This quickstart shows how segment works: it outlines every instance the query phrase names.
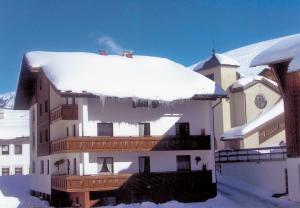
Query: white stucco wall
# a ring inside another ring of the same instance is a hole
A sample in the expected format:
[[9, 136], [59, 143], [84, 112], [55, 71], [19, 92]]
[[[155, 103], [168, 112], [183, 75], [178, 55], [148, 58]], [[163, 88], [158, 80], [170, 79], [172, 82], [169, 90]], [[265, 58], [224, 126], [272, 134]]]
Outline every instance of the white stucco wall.
[[233, 177], [235, 177], [248, 183], [264, 189], [268, 190], [272, 193], [285, 193], [286, 191], [285, 171], [286, 165], [286, 161], [268, 161], [266, 162], [249, 162], [227, 163], [222, 163], [221, 167], [222, 175]]
[[300, 202], [300, 158], [288, 158], [287, 161], [288, 179], [289, 194], [289, 198], [293, 201]]

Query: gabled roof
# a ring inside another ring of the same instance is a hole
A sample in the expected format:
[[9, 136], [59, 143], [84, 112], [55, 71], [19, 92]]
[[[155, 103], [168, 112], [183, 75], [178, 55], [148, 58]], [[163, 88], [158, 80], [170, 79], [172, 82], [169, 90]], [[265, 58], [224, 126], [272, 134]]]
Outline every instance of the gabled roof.
[[213, 53], [211, 57], [210, 58], [198, 63], [194, 68], [194, 70], [199, 72], [199, 71], [215, 67], [223, 65], [227, 66], [238, 67], [240, 66], [238, 62], [230, 57], [223, 54]]
[[124, 98], [134, 98], [165, 101], [171, 101], [185, 99], [190, 99], [194, 97], [203, 99], [222, 96], [226, 95], [223, 89], [214, 82], [196, 72], [189, 70], [183, 66], [170, 60], [163, 58], [136, 55], [132, 58], [116, 55], [101, 55], [92, 53], [78, 52], [49, 52], [35, 51], [26, 53], [23, 59], [18, 85], [15, 108], [20, 109], [23, 104], [28, 107], [28, 101], [25, 89], [29, 84], [31, 79], [34, 79], [32, 71], [38, 70], [42, 71], [56, 89], [62, 93], [67, 92], [79, 94], [85, 92], [96, 96]]
[[261, 65], [270, 65], [279, 63], [284, 62], [289, 62], [288, 72], [300, 71], [300, 34], [297, 34], [280, 41], [279, 42], [263, 51], [253, 58], [251, 65], [253, 67]]
[[245, 77], [241, 78], [234, 83], [229, 87], [230, 91], [234, 93], [234, 92], [238, 92], [243, 91], [253, 86], [258, 83], [261, 83], [265, 85], [273, 90], [278, 93], [280, 93], [277, 83], [265, 77], [261, 76], [247, 76], [249, 77]]
[[252, 132], [256, 129], [270, 121], [284, 114], [284, 106], [282, 98], [278, 103], [277, 103], [270, 109], [264, 112], [260, 115], [254, 120], [244, 125], [231, 128], [231, 129], [225, 132], [221, 136], [222, 140], [239, 139], [243, 139], [245, 135], [246, 135]]

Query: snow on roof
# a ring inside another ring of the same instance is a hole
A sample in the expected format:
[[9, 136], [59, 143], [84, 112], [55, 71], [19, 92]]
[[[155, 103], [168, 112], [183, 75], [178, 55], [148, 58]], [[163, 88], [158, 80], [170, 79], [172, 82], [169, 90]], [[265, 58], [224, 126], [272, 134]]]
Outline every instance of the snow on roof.
[[183, 66], [170, 60], [163, 58], [136, 55], [131, 58], [115, 55], [111, 55], [105, 56], [92, 53], [78, 52], [49, 52], [35, 51], [24, 54], [30, 67], [41, 67], [48, 78], [56, 87], [59, 91], [71, 91], [75, 93], [81, 93], [84, 91], [100, 96], [127, 97], [156, 100], [171, 101], [181, 99], [189, 99], [196, 95], [218, 95], [225, 96], [224, 90], [211, 80], [195, 72], [188, 70]]
[[221, 65], [223, 65], [236, 66], [236, 67], [240, 65], [237, 61], [226, 55], [217, 53], [214, 53], [211, 58], [205, 60], [198, 63], [194, 68], [195, 71], [203, 70], [206, 69]]
[[4, 113], [4, 118], [0, 120], [0, 139], [14, 139], [18, 137], [28, 137], [29, 135], [29, 115], [28, 111], [14, 110], [2, 109]]
[[251, 66], [257, 66], [262, 65], [273, 64], [292, 60], [289, 65], [288, 72], [291, 72], [300, 70], [300, 34], [296, 34], [296, 35], [291, 36], [279, 42], [263, 51], [254, 58], [251, 63]]
[[270, 109], [269, 110], [264, 112], [254, 120], [245, 125], [234, 127], [227, 131], [223, 133], [222, 137], [221, 135], [222, 140], [238, 139], [242, 139], [244, 136], [246, 134], [257, 128], [262, 125], [280, 115], [284, 113], [284, 106], [282, 98], [281, 100]]
[[[240, 65], [241, 66], [235, 70], [240, 73], [243, 76], [251, 76], [259, 74], [259, 73], [268, 66], [265, 65], [253, 67], [249, 71], [250, 63], [254, 57], [264, 50], [277, 43], [282, 40], [293, 36], [285, 36], [283, 37], [269, 40], [256, 43], [252, 44], [242, 47], [223, 53], [222, 54], [226, 55], [232, 58], [237, 61]], [[190, 68], [194, 70], [197, 69], [194, 67], [200, 68], [201, 64], [202, 62], [202, 64], [208, 60], [209, 59], [205, 59], [189, 67]], [[198, 67], [196, 66], [199, 65]]]
[[249, 77], [245, 77], [241, 78], [231, 85], [232, 90], [233, 89], [235, 89], [239, 88], [244, 87], [252, 83], [252, 82], [264, 80], [275, 86], [278, 86], [277, 83], [269, 79], [262, 76], [247, 76]]

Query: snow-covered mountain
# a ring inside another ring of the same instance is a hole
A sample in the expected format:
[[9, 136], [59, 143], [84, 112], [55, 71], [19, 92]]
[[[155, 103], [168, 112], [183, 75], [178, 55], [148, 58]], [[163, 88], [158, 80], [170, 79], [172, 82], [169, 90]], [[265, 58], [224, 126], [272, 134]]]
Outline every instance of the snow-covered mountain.
[[8, 109], [12, 109], [14, 105], [15, 96], [15, 92], [7, 92], [9, 93], [1, 94], [0, 95], [0, 108]]
[[[282, 40], [292, 36], [298, 35], [300, 34], [296, 34], [294, 35], [281, 37], [279, 38], [268, 40], [252, 44], [246, 46], [231, 50], [227, 52], [223, 53], [224, 54], [237, 61], [240, 65], [240, 67], [236, 69], [242, 76], [247, 76], [256, 75], [263, 70], [263, 69], [268, 66], [262, 66], [254, 67], [250, 68], [250, 63], [254, 57], [264, 50], [268, 48]], [[206, 60], [202, 60], [190, 66], [189, 68], [194, 69], [197, 65]]]

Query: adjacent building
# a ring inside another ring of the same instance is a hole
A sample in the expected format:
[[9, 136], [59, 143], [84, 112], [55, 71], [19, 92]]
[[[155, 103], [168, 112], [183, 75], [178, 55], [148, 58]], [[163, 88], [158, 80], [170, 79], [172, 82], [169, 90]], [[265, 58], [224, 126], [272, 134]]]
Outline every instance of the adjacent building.
[[225, 92], [214, 82], [167, 59], [143, 56], [136, 56], [128, 52], [121, 56], [102, 54], [81, 53], [29, 52], [23, 58], [14, 109], [30, 110], [31, 168], [31, 188], [32, 194], [50, 201], [55, 206], [77, 206], [86, 207], [101, 205], [147, 201], [162, 202], [170, 200], [187, 201], [201, 201], [216, 196], [216, 186], [214, 153], [213, 102], [225, 96]]
[[29, 174], [30, 158], [30, 149], [29, 126], [29, 119], [27, 111], [18, 111], [6, 109], [0, 109], [0, 176], [9, 175], [22, 175]]

